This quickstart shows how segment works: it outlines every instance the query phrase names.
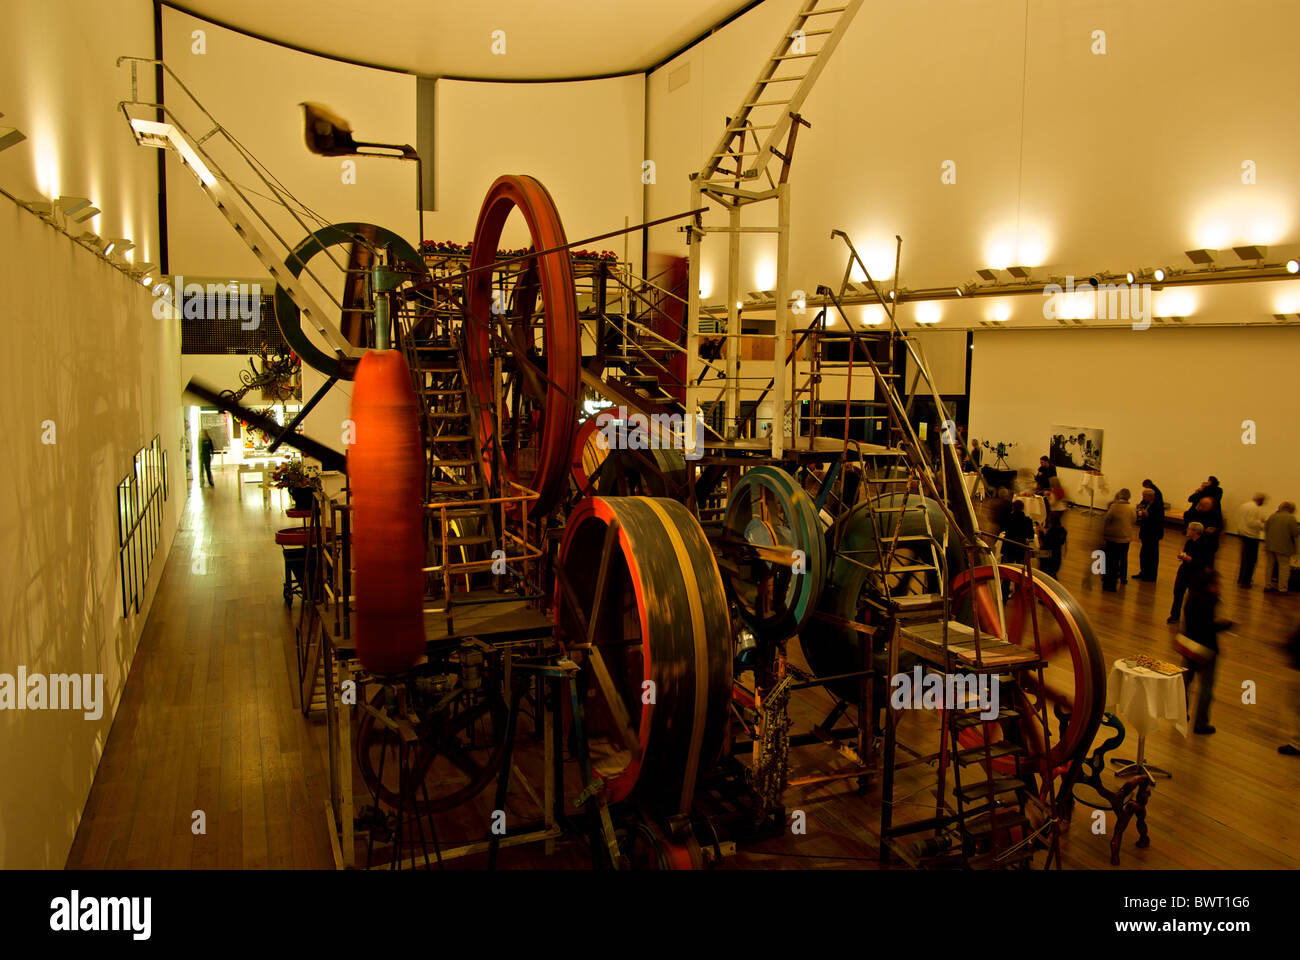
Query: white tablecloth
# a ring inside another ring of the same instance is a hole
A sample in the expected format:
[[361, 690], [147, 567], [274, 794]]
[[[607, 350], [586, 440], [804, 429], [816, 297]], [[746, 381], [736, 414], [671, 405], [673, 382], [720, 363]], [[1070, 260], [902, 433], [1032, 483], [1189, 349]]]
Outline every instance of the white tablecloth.
[[1079, 490], [1083, 497], [1087, 498], [1090, 492], [1098, 499], [1103, 499], [1109, 495], [1109, 489], [1106, 477], [1101, 474], [1085, 473], [1081, 478]]
[[1108, 676], [1106, 696], [1107, 710], [1120, 715], [1135, 734], [1144, 736], [1154, 732], [1162, 721], [1172, 721], [1176, 730], [1183, 735], [1187, 735], [1187, 708], [1183, 674], [1164, 675], [1146, 668], [1131, 666], [1122, 658], [1115, 661]]

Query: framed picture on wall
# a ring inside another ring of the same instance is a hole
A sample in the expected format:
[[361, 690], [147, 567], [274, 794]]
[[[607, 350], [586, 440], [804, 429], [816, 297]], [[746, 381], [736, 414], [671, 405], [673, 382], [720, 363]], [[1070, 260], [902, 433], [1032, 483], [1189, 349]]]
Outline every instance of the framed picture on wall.
[[1102, 457], [1103, 431], [1099, 429], [1057, 425], [1051, 428], [1051, 436], [1049, 444], [1049, 457], [1052, 464], [1058, 468], [1102, 471]]

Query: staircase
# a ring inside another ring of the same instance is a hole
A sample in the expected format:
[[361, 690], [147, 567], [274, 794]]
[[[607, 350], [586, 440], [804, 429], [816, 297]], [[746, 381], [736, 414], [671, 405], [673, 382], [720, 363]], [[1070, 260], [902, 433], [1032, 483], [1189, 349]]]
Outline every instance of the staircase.
[[426, 595], [436, 603], [431, 612], [444, 612], [450, 634], [456, 593], [468, 594], [491, 566], [494, 551], [501, 548], [489, 498], [480, 445], [479, 418], [468, 393], [461, 344], [451, 335], [418, 340], [411, 332], [422, 327], [408, 323], [401, 325], [400, 345], [407, 361], [420, 410], [425, 454], [424, 498], [426, 506]]

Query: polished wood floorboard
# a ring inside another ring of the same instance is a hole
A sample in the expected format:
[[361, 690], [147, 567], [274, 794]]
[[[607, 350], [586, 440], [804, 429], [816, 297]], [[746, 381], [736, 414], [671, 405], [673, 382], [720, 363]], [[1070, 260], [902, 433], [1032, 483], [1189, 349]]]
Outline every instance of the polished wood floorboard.
[[[72, 867], [328, 868], [333, 864], [323, 811], [328, 789], [323, 718], [304, 718], [297, 708], [292, 615], [279, 594], [284, 567], [272, 533], [293, 523], [251, 483], [237, 492], [234, 470], [217, 470], [217, 489], [192, 492], [67, 864]], [[1224, 639], [1213, 713], [1216, 735], [1182, 737], [1167, 726], [1147, 739], [1147, 758], [1175, 775], [1159, 782], [1149, 805], [1150, 848], [1137, 850], [1133, 825], [1125, 837], [1120, 868], [1300, 868], [1300, 833], [1293, 808], [1300, 783], [1300, 761], [1277, 754], [1290, 722], [1286, 697], [1292, 674], [1284, 660], [1281, 641], [1300, 616], [1300, 599], [1265, 594], [1235, 586], [1239, 544], [1229, 537], [1218, 562], [1224, 583], [1222, 613], [1239, 623]], [[1066, 520], [1070, 537], [1060, 580], [1076, 594], [1100, 638], [1107, 662], [1142, 652], [1174, 660], [1167, 616], [1180, 537], [1171, 529], [1163, 543], [1160, 579], [1155, 585], [1131, 581], [1116, 594], [1106, 594], [1089, 570], [1101, 520], [1075, 509]], [[876, 868], [880, 809], [879, 786], [858, 797], [850, 780], [788, 792], [786, 807], [806, 813], [808, 831], [748, 845], [726, 863], [729, 868]], [[1109, 869], [1109, 836], [1093, 835], [1088, 808], [1079, 806], [1061, 847], [1066, 867]], [[896, 822], [934, 813], [933, 771], [918, 765], [902, 772], [897, 789]], [[538, 845], [502, 851], [502, 867], [573, 867], [588, 863], [582, 843], [565, 842], [548, 858]], [[437, 820], [443, 843], [480, 838], [491, 803], [489, 790], [475, 802]], [[792, 752], [792, 777], [843, 770], [843, 761], [830, 749], [815, 745]], [[905, 713], [900, 733], [917, 750], [934, 750], [938, 734], [933, 717], [918, 711]], [[796, 730], [824, 716], [831, 699], [819, 691], [805, 691], [792, 704]], [[539, 791], [539, 752], [525, 723], [518, 746], [519, 767]], [[517, 787], [506, 805], [511, 818], [532, 818], [540, 811]], [[1257, 703], [1243, 704], [1241, 690], [1248, 679], [1257, 685]], [[207, 834], [192, 833], [193, 812], [205, 811]], [[449, 862], [456, 868], [481, 867], [482, 857]], [[567, 763], [568, 794], [577, 791], [576, 769]], [[1132, 756], [1134, 737], [1119, 752]], [[1136, 574], [1137, 545], [1129, 560]]]

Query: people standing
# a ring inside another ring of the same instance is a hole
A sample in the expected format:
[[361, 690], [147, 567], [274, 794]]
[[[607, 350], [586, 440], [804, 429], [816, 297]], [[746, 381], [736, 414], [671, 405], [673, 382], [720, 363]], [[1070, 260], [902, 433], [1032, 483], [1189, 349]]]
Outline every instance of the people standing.
[[1204, 535], [1204, 528], [1201, 523], [1194, 521], [1188, 525], [1187, 536], [1183, 549], [1179, 554], [1180, 566], [1175, 578], [1173, 603], [1167, 623], [1177, 623], [1181, 617], [1184, 599], [1190, 580], [1201, 571], [1212, 567], [1213, 554]]
[[1257, 564], [1259, 546], [1263, 536], [1267, 515], [1263, 508], [1266, 498], [1265, 494], [1257, 493], [1252, 499], [1239, 508], [1237, 518], [1237, 530], [1241, 543], [1241, 558], [1239, 570], [1238, 584], [1248, 588], [1252, 586], [1253, 574]]
[[1205, 547], [1210, 551], [1211, 566], [1220, 544], [1220, 536], [1223, 526], [1223, 515], [1220, 502], [1209, 495], [1203, 495], [1196, 503], [1190, 513], [1190, 522], [1200, 522], [1204, 529], [1204, 538], [1207, 542]]
[[1043, 560], [1040, 568], [1043, 573], [1054, 578], [1058, 577], [1063, 558], [1063, 551], [1067, 536], [1063, 521], [1064, 512], [1053, 510], [1048, 513], [1045, 525], [1040, 537], [1043, 548], [1047, 551], [1047, 555]]
[[1103, 534], [1105, 557], [1105, 568], [1103, 576], [1103, 590], [1114, 593], [1117, 589], [1116, 581], [1127, 583], [1127, 562], [1130, 545], [1136, 534], [1136, 511], [1130, 502], [1131, 492], [1123, 487], [1109, 506], [1103, 519]]
[[1025, 512], [1024, 500], [1013, 500], [1002, 534], [1005, 538], [1001, 555], [1002, 562], [1010, 564], [1020, 564], [1025, 561], [1025, 548], [1032, 547], [1035, 541], [1034, 523]]
[[1139, 572], [1136, 579], [1145, 582], [1156, 582], [1158, 573], [1160, 554], [1160, 545], [1164, 531], [1164, 505], [1159, 495], [1158, 489], [1151, 485], [1143, 488], [1141, 500], [1136, 507], [1138, 534], [1141, 544], [1139, 556]]
[[1161, 509], [1164, 510], [1166, 505], [1162, 492], [1149, 478], [1142, 481], [1142, 486], [1144, 490], [1149, 489], [1153, 491], [1155, 499], [1161, 504]]
[[1214, 734], [1216, 728], [1210, 724], [1210, 711], [1219, 652], [1218, 633], [1233, 626], [1233, 622], [1217, 619], [1216, 612], [1220, 593], [1217, 573], [1210, 567], [1197, 572], [1190, 584], [1183, 632], [1189, 638], [1209, 651], [1209, 656], [1203, 662], [1189, 658], [1185, 661], [1188, 672], [1186, 694], [1190, 711], [1190, 685], [1193, 680], [1200, 682], [1193, 728], [1196, 734]]
[[203, 486], [205, 476], [208, 484], [215, 487], [215, 483], [211, 470], [211, 463], [215, 450], [213, 439], [206, 428], [201, 434], [199, 442], [199, 459], [200, 469], [199, 474], [200, 486]]
[[1297, 551], [1297, 543], [1300, 538], [1300, 524], [1295, 517], [1296, 505], [1290, 501], [1283, 501], [1265, 523], [1265, 548], [1267, 555], [1267, 565], [1265, 592], [1288, 594], [1291, 559]]

